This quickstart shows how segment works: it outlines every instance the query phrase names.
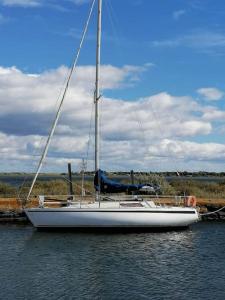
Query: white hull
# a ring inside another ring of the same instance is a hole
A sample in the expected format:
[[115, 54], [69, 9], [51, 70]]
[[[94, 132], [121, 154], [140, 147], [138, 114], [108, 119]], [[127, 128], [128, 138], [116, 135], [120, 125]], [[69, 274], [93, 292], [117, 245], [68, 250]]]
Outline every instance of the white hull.
[[79, 228], [108, 227], [135, 228], [133, 227], [160, 228], [185, 227], [200, 220], [196, 208], [178, 207], [166, 207], [144, 208], [87, 208], [65, 207], [63, 208], [38, 208], [26, 209], [25, 211], [28, 217], [34, 226], [40, 228], [61, 228], [65, 227], [72, 228]]

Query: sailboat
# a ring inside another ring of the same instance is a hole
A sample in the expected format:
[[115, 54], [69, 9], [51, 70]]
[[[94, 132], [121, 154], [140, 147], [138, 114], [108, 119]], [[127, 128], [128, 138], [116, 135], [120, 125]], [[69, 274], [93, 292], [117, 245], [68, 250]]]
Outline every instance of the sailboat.
[[[39, 207], [33, 208], [26, 208], [25, 213], [34, 226], [38, 228], [152, 228], [171, 229], [186, 227], [199, 220], [199, 215], [197, 210], [190, 198], [187, 206], [174, 206], [156, 205], [152, 198], [147, 198], [141, 195], [134, 195], [135, 191], [140, 191], [146, 189], [156, 191], [157, 187], [151, 185], [124, 185], [113, 182], [106, 177], [99, 167], [99, 102], [101, 97], [99, 86], [100, 64], [101, 30], [102, 8], [102, 0], [98, 0], [97, 27], [96, 67], [96, 75], [94, 100], [95, 104], [95, 169], [96, 173], [94, 182], [96, 193], [92, 201], [71, 201], [71, 197], [68, 197], [67, 205], [63, 207], [47, 207], [45, 204], [45, 196], [39, 196]], [[69, 76], [64, 93], [43, 153], [26, 200], [29, 200], [34, 185], [47, 153], [51, 138], [54, 132], [60, 114], [61, 108], [72, 73], [76, 65], [79, 54], [95, 2], [93, 1], [87, 23], [83, 32], [80, 46]], [[132, 191], [130, 197], [118, 194], [119, 193], [126, 191]], [[110, 193], [107, 197], [106, 191]]]

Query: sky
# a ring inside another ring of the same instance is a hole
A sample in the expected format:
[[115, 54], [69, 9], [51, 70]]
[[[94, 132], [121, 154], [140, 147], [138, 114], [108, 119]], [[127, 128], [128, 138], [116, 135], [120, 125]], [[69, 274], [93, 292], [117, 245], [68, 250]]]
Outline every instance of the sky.
[[[224, 79], [225, 65], [225, 1], [218, 0], [103, 0], [102, 42], [101, 55], [101, 130], [100, 165], [102, 169], [109, 171], [128, 171], [132, 169], [139, 171], [225, 171], [225, 83]], [[0, 155], [1, 159], [0, 172], [34, 172], [46, 141], [60, 99], [71, 64], [75, 56], [92, 0], [0, 0]], [[96, 8], [95, 8], [76, 69], [73, 75], [60, 119], [43, 168], [42, 172], [66, 172], [68, 162], [72, 163], [74, 172], [80, 170], [82, 159], [87, 160], [87, 169], [93, 170], [94, 146], [93, 103], [95, 64]]]

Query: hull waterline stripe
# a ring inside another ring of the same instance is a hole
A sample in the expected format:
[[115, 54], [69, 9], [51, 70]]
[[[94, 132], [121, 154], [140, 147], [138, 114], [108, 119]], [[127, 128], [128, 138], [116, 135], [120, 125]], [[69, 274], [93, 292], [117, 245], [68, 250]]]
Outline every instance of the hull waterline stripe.
[[116, 210], [112, 211], [106, 210], [48, 210], [42, 209], [44, 210], [27, 210], [27, 212], [32, 213], [36, 212], [41, 213], [50, 213], [54, 212], [61, 213], [69, 213], [73, 212], [80, 213], [87, 213], [98, 212], [103, 213], [101, 212], [108, 213], [161, 213], [184, 214], [194, 214], [197, 212], [193, 211], [143, 211], [133, 210], [135, 211], [126, 210], [120, 211], [122, 210]]
[[167, 229], [182, 228], [186, 228], [190, 226], [188, 225], [184, 225], [180, 226], [174, 225], [136, 225], [37, 225], [36, 228], [54, 228], [58, 229], [63, 228], [84, 228], [89, 229], [94, 228], [92, 229], [105, 228], [127, 228], [127, 229], [131, 228], [135, 229], [136, 228], [155, 228], [155, 229], [159, 228], [164, 229], [169, 228]]

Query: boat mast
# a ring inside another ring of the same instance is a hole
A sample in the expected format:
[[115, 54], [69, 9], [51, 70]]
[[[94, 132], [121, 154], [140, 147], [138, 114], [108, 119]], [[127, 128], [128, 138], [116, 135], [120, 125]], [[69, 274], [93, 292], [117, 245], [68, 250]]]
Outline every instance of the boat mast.
[[96, 173], [99, 169], [99, 110], [100, 90], [99, 86], [100, 68], [100, 64], [101, 36], [101, 32], [102, 12], [102, 0], [98, 0], [98, 12], [97, 31], [97, 38], [96, 57], [96, 74], [95, 93], [95, 100], [94, 98], [95, 104], [95, 171]]

